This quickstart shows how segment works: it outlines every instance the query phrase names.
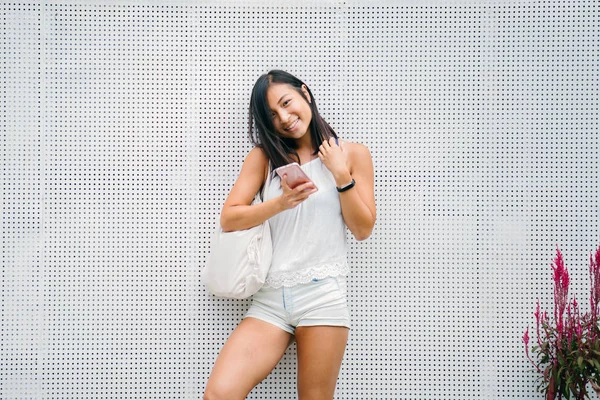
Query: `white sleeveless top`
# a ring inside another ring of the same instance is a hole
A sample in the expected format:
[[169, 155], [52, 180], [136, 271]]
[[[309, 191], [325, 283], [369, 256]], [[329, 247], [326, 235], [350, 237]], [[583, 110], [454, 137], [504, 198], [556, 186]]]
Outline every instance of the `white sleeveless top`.
[[[282, 212], [269, 219], [273, 244], [273, 255], [272, 264], [264, 286], [278, 288], [283, 286], [289, 287], [319, 279], [347, 274], [349, 269], [347, 259], [346, 227], [341, 212], [341, 206], [334, 177], [321, 160], [317, 158], [301, 166], [303, 170], [317, 186], [318, 191], [294, 208]], [[275, 173], [265, 196], [267, 200], [279, 196], [282, 192], [280, 179]]]

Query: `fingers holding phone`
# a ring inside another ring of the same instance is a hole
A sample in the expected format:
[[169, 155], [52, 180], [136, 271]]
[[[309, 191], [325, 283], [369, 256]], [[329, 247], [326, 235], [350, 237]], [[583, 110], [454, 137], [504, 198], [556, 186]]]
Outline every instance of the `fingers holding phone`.
[[281, 185], [283, 192], [281, 198], [285, 209], [293, 208], [308, 198], [311, 194], [315, 193], [318, 189], [316, 186], [304, 172], [297, 163], [292, 163], [278, 168], [274, 171], [281, 177]]

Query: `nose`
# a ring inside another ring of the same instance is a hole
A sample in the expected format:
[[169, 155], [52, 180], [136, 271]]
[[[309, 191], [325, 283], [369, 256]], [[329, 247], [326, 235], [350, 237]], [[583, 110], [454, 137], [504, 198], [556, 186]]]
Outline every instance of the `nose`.
[[287, 111], [283, 110], [280, 110], [276, 112], [277, 117], [281, 123], [286, 123], [290, 119], [290, 115]]

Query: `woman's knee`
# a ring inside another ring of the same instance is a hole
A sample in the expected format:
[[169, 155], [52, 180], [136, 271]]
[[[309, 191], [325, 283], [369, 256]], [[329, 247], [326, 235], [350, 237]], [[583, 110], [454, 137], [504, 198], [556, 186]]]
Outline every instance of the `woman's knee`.
[[243, 400], [246, 396], [241, 395], [236, 392], [235, 388], [230, 385], [224, 384], [208, 384], [203, 395], [203, 400]]

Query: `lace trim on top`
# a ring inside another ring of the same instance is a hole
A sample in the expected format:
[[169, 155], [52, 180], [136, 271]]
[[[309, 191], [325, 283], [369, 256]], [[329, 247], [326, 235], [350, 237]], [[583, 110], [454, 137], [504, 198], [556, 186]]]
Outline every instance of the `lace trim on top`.
[[326, 264], [308, 268], [299, 271], [281, 272], [274, 274], [269, 274], [266, 279], [264, 286], [273, 288], [288, 287], [292, 287], [301, 284], [307, 283], [314, 279], [323, 279], [329, 277], [333, 277], [341, 275], [347, 275], [349, 271], [349, 267], [347, 262], [338, 262], [336, 263]]

